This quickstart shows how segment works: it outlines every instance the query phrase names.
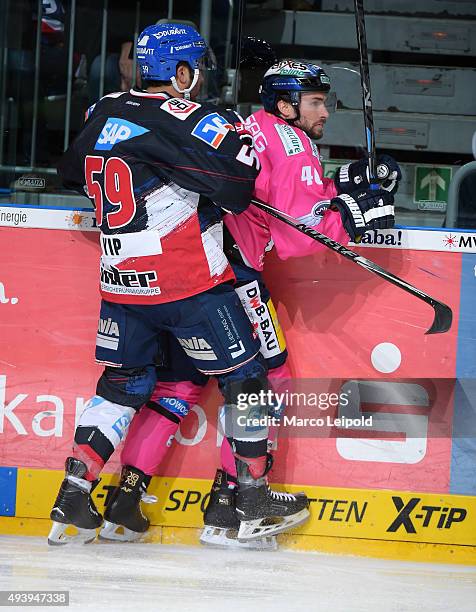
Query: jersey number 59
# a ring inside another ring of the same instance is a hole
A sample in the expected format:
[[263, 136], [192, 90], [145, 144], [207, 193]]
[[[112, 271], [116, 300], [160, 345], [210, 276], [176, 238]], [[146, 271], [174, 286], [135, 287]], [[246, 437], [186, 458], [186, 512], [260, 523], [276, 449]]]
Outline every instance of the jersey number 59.
[[[85, 156], [85, 176], [88, 194], [94, 201], [97, 224], [100, 228], [104, 221], [104, 198], [113, 205], [119, 206], [119, 209], [106, 214], [106, 221], [109, 228], [114, 229], [126, 226], [134, 217], [136, 213], [136, 203], [133, 192], [132, 173], [128, 164], [121, 159], [113, 156], [107, 160], [99, 156]], [[104, 189], [99, 179], [102, 173]]]

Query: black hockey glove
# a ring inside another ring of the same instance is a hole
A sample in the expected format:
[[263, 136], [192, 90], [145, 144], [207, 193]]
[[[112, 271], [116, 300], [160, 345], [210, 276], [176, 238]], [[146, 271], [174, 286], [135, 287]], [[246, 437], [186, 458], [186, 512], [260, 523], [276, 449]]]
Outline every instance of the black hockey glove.
[[366, 231], [374, 229], [384, 229], [393, 228], [395, 221], [394, 214], [393, 197], [390, 193], [382, 189], [376, 190], [366, 189], [368, 190], [355, 191], [351, 194], [343, 193], [331, 200], [331, 206], [337, 208], [341, 216], [344, 227], [350, 238], [353, 242], [358, 241]]
[[[337, 169], [334, 181], [339, 193], [349, 193], [358, 189], [366, 189], [370, 187], [369, 180], [368, 159], [363, 159], [345, 165]], [[398, 190], [398, 182], [402, 177], [401, 171], [399, 165], [391, 156], [385, 155], [380, 155], [377, 160], [377, 176], [376, 178], [380, 188], [393, 194]]]

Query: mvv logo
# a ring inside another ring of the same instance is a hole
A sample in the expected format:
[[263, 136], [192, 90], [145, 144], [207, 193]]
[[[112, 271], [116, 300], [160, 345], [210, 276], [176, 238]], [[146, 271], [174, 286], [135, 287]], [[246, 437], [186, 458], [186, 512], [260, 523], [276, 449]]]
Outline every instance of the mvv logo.
[[396, 532], [401, 526], [408, 533], [417, 534], [417, 528], [435, 527], [438, 529], [449, 529], [453, 523], [463, 522], [467, 515], [467, 510], [463, 508], [427, 505], [419, 505], [422, 500], [418, 497], [412, 497], [406, 504], [400, 496], [391, 496], [398, 514], [387, 529], [386, 532]]

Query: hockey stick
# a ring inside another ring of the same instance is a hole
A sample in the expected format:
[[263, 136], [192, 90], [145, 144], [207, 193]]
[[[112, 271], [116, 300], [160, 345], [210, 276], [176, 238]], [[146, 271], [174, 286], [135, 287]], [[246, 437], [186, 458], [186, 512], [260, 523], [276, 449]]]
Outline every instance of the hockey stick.
[[232, 101], [233, 107], [236, 111], [238, 105], [239, 85], [242, 40], [243, 36], [243, 26], [245, 10], [245, 4], [244, 0], [239, 0], [237, 28], [236, 47], [235, 70], [235, 75], [232, 92]]
[[427, 303], [434, 309], [434, 319], [432, 325], [425, 333], [429, 334], [444, 333], [450, 329], [452, 321], [452, 311], [450, 307], [443, 303], [435, 299], [366, 258], [361, 256], [316, 230], [311, 228], [292, 217], [259, 200], [252, 199], [251, 203], [260, 209], [304, 234], [366, 269]]
[[369, 171], [370, 185], [371, 189], [378, 189], [377, 176], [377, 168], [374, 127], [370, 85], [370, 81], [368, 61], [368, 55], [365, 26], [365, 18], [364, 13], [363, 0], [354, 0], [357, 37], [359, 53], [360, 72], [365, 132]]

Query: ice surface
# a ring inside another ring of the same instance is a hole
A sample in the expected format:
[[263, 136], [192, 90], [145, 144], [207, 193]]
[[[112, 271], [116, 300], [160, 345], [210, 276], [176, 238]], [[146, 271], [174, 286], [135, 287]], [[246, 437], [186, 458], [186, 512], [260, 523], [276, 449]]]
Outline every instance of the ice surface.
[[[382, 612], [416, 610], [421, 611], [476, 612], [476, 568], [434, 564], [409, 563], [352, 557], [285, 551], [272, 552], [228, 551], [205, 548], [136, 543], [106, 543], [49, 548], [44, 538], [0, 536], [0, 590], [70, 590], [70, 609], [90, 610], [175, 611], [206, 611], [239, 612], [244, 611], [287, 612], [323, 610], [327, 612], [374, 611]], [[39, 608], [14, 607], [14, 610]]]

